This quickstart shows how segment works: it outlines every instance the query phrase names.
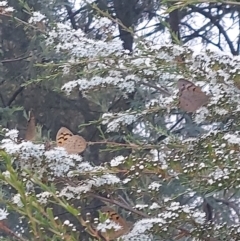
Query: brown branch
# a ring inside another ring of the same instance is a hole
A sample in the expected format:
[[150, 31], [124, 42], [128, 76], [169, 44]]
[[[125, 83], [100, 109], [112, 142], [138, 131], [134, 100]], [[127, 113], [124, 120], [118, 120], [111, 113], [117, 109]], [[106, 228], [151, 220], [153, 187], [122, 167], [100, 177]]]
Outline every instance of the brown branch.
[[16, 234], [5, 225], [3, 221], [0, 221], [0, 230], [1, 230], [6, 233], [9, 234], [14, 237], [18, 240], [22, 241], [26, 241], [26, 240]]

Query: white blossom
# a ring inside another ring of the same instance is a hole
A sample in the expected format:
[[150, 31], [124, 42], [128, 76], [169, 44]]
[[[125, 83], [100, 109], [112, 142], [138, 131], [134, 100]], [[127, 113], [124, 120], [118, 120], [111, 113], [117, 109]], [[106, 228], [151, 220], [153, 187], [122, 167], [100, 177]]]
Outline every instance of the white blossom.
[[34, 23], [39, 22], [46, 18], [46, 16], [39, 12], [34, 12], [33, 11], [32, 16], [29, 20], [28, 22], [30, 23]]
[[228, 133], [224, 135], [223, 138], [223, 139], [227, 140], [230, 144], [239, 144], [240, 142], [240, 136], [239, 136], [235, 134], [230, 134]]
[[45, 191], [46, 192], [42, 192], [36, 195], [37, 198], [39, 203], [43, 204], [47, 204], [48, 203], [48, 199], [53, 195], [49, 192]]
[[102, 232], [107, 232], [107, 231], [112, 229], [117, 231], [123, 228], [122, 227], [122, 226], [117, 223], [114, 222], [114, 221], [107, 219], [104, 223], [100, 223], [98, 224], [96, 229]]
[[159, 183], [154, 181], [154, 182], [151, 183], [148, 187], [148, 189], [155, 191], [159, 191], [159, 190], [162, 185], [162, 184]]
[[15, 194], [12, 199], [12, 202], [18, 206], [19, 207], [23, 207], [23, 203], [22, 203], [20, 194]]
[[122, 156], [118, 156], [114, 158], [113, 158], [110, 163], [111, 166], [114, 167], [118, 166], [123, 163], [123, 161], [126, 159]]
[[5, 220], [7, 217], [9, 213], [4, 209], [0, 209], [0, 220]]
[[0, 7], [4, 7], [8, 5], [8, 2], [4, 0], [2, 0], [0, 3]]

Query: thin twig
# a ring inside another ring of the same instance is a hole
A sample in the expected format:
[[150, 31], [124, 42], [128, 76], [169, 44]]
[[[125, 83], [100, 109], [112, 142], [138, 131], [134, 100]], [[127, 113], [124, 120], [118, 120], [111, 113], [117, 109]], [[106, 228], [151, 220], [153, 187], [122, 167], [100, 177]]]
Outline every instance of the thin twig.
[[236, 50], [235, 51], [233, 43], [230, 39], [228, 35], [221, 24], [220, 23], [220, 19], [218, 19], [214, 16], [213, 16], [208, 12], [205, 11], [200, 8], [197, 7], [193, 5], [190, 5], [190, 8], [192, 8], [192, 10], [202, 15], [210, 20], [212, 24], [216, 26], [221, 34], [223, 35], [233, 55], [237, 55]]
[[5, 106], [6, 108], [6, 105], [3, 97], [1, 93], [0, 94], [0, 98], [2, 102], [4, 108]]
[[237, 206], [232, 202], [227, 200], [214, 198], [216, 202], [220, 202], [233, 209], [236, 213], [239, 218], [240, 216], [240, 214]]
[[26, 87], [22, 86], [18, 88], [14, 93], [10, 99], [7, 104], [7, 106], [10, 106], [12, 103], [16, 98], [24, 89]]
[[[184, 119], [184, 115], [177, 121], [176, 122], [168, 131], [169, 135], [171, 131]], [[158, 137], [157, 142], [158, 143], [162, 141], [168, 137], [166, 135], [162, 135]]]
[[32, 56], [24, 56], [26, 57], [22, 57], [11, 59], [2, 60], [1, 63], [6, 63], [20, 61], [28, 58]]
[[24, 25], [32, 28], [36, 30], [37, 30], [42, 33], [47, 34], [47, 32], [43, 30], [38, 28], [38, 27], [33, 25], [18, 18], [11, 15], [11, 14], [0, 12], [0, 15], [12, 18], [20, 23]]
[[98, 195], [93, 193], [89, 193], [90, 196], [97, 198], [105, 202], [111, 203], [119, 206], [123, 208], [139, 215], [145, 218], [150, 218], [150, 216], [140, 211], [134, 209], [130, 206], [126, 206], [128, 205], [122, 203], [118, 201], [113, 199], [109, 199]]
[[6, 233], [9, 234], [14, 237], [18, 240], [22, 241], [26, 241], [26, 240], [16, 234], [5, 225], [3, 221], [1, 221], [0, 224], [0, 230], [1, 230]]
[[[124, 204], [118, 201], [113, 199], [109, 199], [98, 195], [93, 193], [89, 193], [90, 196], [97, 198], [103, 201], [104, 202], [111, 203], [123, 208], [127, 210], [137, 214], [145, 218], [150, 218], [152, 217], [140, 211], [134, 209], [130, 206]], [[191, 232], [186, 229], [180, 227], [178, 228], [177, 228], [180, 232], [184, 234], [184, 236], [191, 236]], [[216, 241], [218, 240], [211, 238], [206, 239], [209, 241]], [[176, 240], [182, 237], [178, 236], [177, 236], [175, 240]]]
[[159, 145], [157, 144], [154, 145], [150, 144], [147, 145], [145, 144], [144, 143], [139, 145], [134, 143], [120, 143], [116, 142], [102, 141], [98, 141], [96, 142], [87, 142], [89, 146], [90, 145], [107, 144], [113, 146], [119, 147], [123, 147], [131, 149], [142, 149], [140, 150], [147, 149], [147, 150], [150, 149], [159, 148]]
[[163, 93], [168, 96], [171, 96], [171, 93], [163, 88], [152, 84], [148, 82], [140, 81], [140, 83], [146, 86], [153, 88], [157, 90], [159, 90], [159, 92]]

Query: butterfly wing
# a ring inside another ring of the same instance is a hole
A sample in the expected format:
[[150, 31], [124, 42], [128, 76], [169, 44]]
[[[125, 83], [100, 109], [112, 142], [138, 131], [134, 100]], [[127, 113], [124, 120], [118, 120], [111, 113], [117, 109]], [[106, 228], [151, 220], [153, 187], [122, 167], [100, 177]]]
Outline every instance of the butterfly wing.
[[108, 217], [111, 221], [113, 221], [118, 224], [122, 227], [121, 229], [107, 232], [101, 232], [101, 235], [109, 240], [114, 240], [119, 237], [123, 235], [128, 233], [132, 227], [132, 223], [128, 222], [124, 219], [113, 209], [107, 206], [105, 206], [101, 208], [101, 212], [106, 213]]
[[68, 139], [73, 136], [73, 134], [70, 130], [65, 127], [61, 127], [57, 133], [56, 138], [57, 146], [62, 147], [63, 147]]
[[35, 140], [36, 136], [36, 126], [35, 117], [32, 110], [30, 112], [29, 121], [28, 119], [27, 129], [25, 135], [25, 140], [31, 141]]
[[86, 148], [87, 144], [84, 138], [78, 135], [74, 135], [72, 136], [66, 140], [63, 146], [68, 153], [71, 154], [79, 154], [83, 152]]
[[179, 94], [180, 92], [179, 99], [179, 104], [180, 108], [187, 112], [194, 112], [202, 106], [208, 103], [209, 99], [209, 96], [204, 93], [201, 89], [201, 88], [195, 85], [191, 82], [183, 79], [180, 79], [178, 82]]

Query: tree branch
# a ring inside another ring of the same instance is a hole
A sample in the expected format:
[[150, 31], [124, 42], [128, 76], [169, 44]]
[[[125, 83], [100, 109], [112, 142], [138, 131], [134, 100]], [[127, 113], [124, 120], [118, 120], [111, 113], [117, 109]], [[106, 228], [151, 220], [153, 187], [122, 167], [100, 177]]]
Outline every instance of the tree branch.
[[74, 16], [73, 13], [72, 9], [69, 5], [70, 3], [66, 0], [65, 3], [65, 5], [64, 5], [66, 9], [68, 14], [68, 18], [66, 19], [70, 19], [72, 27], [73, 27], [73, 29], [77, 30], [78, 28], [76, 24], [75, 17], [74, 19], [75, 14]]
[[16, 98], [24, 89], [26, 87], [22, 86], [18, 88], [14, 93], [10, 99], [7, 104], [7, 106], [10, 106], [12, 103]]
[[223, 50], [223, 49], [220, 44], [221, 43], [215, 43], [213, 42], [208, 38], [203, 35], [201, 35], [198, 33], [202, 31], [202, 28], [201, 28], [198, 30], [194, 30], [191, 26], [186, 23], [181, 24], [186, 26], [193, 31], [194, 31], [194, 33], [190, 35], [187, 35], [181, 38], [184, 39], [186, 38], [187, 39], [183, 42], [186, 43], [194, 38], [199, 37], [203, 39], [210, 44], [213, 44], [211, 45], [218, 47], [222, 52]]
[[202, 9], [197, 7], [193, 5], [190, 5], [189, 7], [196, 12], [199, 13], [210, 20], [219, 30], [220, 34], [222, 34], [224, 37], [230, 49], [232, 54], [234, 55], [238, 55], [237, 51], [234, 48], [233, 44], [223, 27], [219, 22], [220, 20], [214, 16], [211, 15], [211, 13], [203, 11]]
[[7, 63], [14, 62], [23, 60], [28, 58], [32, 56], [24, 56], [26, 57], [21, 57], [13, 59], [9, 59], [3, 60], [0, 62], [4, 64], [5, 63]]

